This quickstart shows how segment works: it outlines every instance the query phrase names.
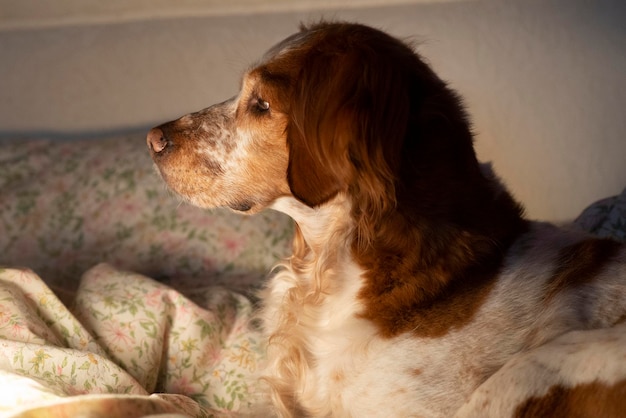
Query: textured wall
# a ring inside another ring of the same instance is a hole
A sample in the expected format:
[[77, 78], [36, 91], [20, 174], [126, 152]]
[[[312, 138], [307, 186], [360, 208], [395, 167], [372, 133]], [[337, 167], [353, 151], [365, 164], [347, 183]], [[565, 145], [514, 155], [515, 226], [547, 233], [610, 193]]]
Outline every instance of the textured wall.
[[616, 0], [550, 0], [521, 2], [484, 0], [409, 4], [320, 12], [303, 9], [273, 13], [176, 16], [151, 19], [92, 19], [87, 25], [75, 21], [53, 26], [0, 24], [0, 137], [39, 134], [69, 136], [138, 129], [200, 108], [234, 95], [240, 74], [261, 52], [296, 29], [298, 22], [326, 17], [361, 21], [418, 41], [420, 53], [464, 96], [474, 122], [479, 158], [491, 161], [517, 197], [524, 202], [530, 217], [558, 220], [571, 219], [593, 200], [620, 192], [626, 185], [626, 48], [626, 3]]

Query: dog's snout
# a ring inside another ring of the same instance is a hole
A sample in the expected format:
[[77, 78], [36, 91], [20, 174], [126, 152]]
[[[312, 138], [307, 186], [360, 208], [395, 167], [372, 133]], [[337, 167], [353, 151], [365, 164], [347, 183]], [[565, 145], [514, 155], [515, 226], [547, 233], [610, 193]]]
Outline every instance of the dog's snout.
[[147, 138], [147, 142], [149, 149], [155, 153], [159, 153], [163, 151], [167, 146], [168, 141], [163, 132], [160, 128], [154, 128], [149, 131]]

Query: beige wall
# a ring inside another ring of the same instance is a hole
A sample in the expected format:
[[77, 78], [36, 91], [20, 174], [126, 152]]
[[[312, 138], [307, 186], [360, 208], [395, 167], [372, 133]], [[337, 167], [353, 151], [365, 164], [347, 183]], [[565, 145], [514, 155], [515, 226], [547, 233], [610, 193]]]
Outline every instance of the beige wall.
[[176, 2], [162, 0], [108, 1], [66, 0], [53, 2], [0, 0], [0, 137], [41, 135], [80, 136], [140, 129], [233, 96], [242, 70], [269, 46], [295, 30], [299, 22], [324, 17], [362, 21], [420, 42], [419, 50], [465, 98], [475, 125], [477, 150], [481, 159], [490, 160], [532, 217], [563, 221], [576, 215], [593, 200], [620, 192], [626, 185], [626, 24], [626, 6], [619, 0], [441, 1], [398, 1], [374, 8], [375, 0], [326, 1], [187, 0]]

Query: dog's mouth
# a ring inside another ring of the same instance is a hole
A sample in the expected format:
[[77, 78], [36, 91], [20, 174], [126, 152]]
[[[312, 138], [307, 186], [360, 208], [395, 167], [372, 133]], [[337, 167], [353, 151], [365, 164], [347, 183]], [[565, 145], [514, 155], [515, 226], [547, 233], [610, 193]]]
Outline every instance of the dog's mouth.
[[248, 201], [241, 201], [243, 202], [239, 202], [228, 204], [229, 208], [235, 211], [242, 212], [249, 212], [252, 208], [254, 205], [252, 202]]

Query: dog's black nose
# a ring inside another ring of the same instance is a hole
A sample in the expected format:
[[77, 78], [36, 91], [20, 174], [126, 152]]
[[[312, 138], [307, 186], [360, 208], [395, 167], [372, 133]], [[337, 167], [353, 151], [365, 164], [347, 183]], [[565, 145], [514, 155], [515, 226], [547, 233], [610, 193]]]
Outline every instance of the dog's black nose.
[[168, 142], [163, 132], [160, 128], [154, 128], [149, 131], [147, 138], [147, 143], [149, 148], [155, 153], [159, 153], [163, 151], [166, 147]]

